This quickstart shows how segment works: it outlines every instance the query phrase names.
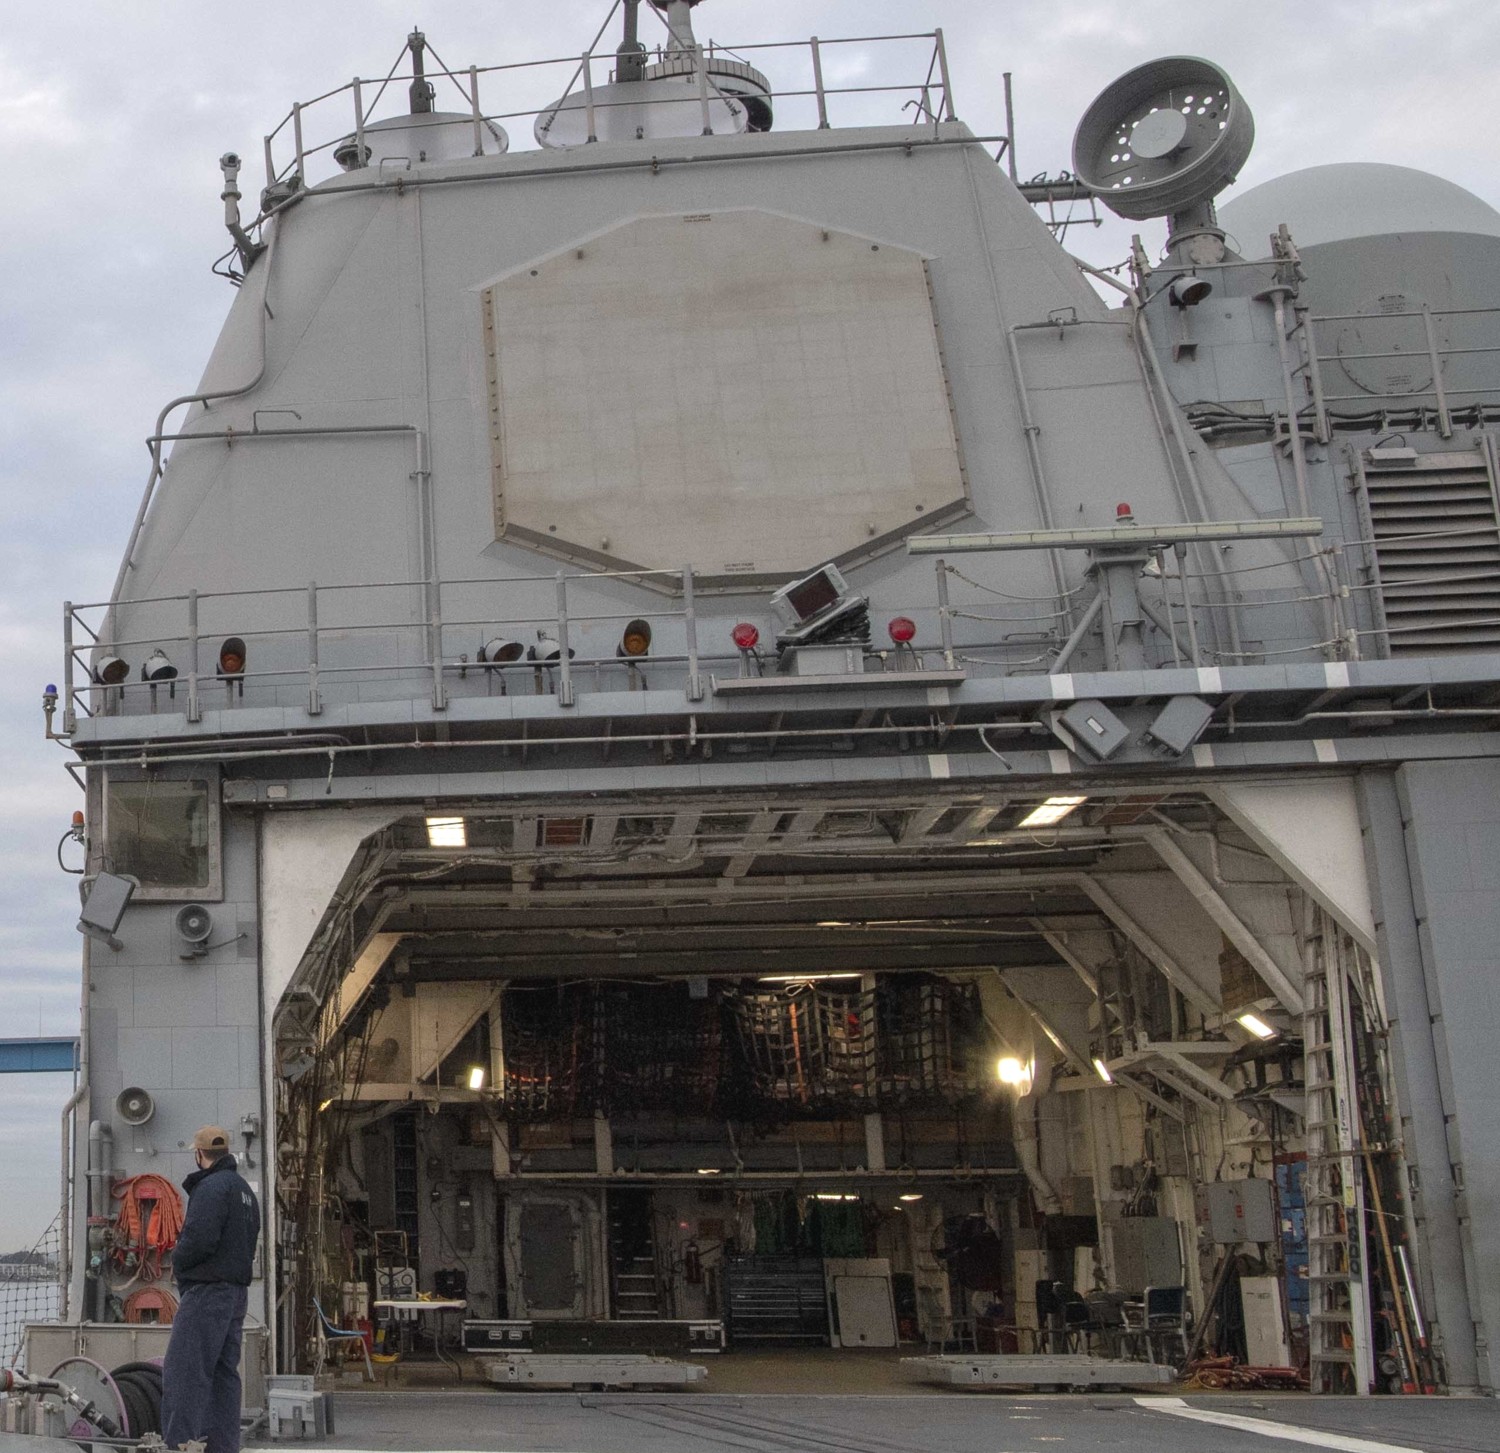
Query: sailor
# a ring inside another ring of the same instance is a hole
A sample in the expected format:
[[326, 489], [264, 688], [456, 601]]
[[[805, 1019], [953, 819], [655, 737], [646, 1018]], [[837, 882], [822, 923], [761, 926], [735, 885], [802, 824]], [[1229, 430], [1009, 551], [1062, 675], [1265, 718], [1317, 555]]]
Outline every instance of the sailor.
[[260, 1222], [259, 1204], [249, 1184], [239, 1175], [226, 1130], [212, 1125], [199, 1128], [192, 1140], [198, 1169], [182, 1182], [189, 1198], [183, 1226], [172, 1254], [173, 1273], [180, 1290], [163, 1370], [163, 1435], [168, 1448], [177, 1449], [192, 1441], [206, 1441], [208, 1453], [239, 1453], [241, 1394], [240, 1360], [243, 1325]]

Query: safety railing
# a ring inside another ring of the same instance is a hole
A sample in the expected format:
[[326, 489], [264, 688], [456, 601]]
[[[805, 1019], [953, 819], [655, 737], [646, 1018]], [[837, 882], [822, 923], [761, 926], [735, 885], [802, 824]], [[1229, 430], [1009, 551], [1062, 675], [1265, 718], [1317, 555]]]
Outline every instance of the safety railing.
[[[1500, 308], [1433, 309], [1426, 306], [1372, 314], [1318, 314], [1299, 308], [1287, 337], [1300, 348], [1302, 361], [1290, 370], [1304, 384], [1318, 442], [1329, 443], [1339, 405], [1387, 406], [1391, 401], [1430, 402], [1440, 436], [1451, 439], [1460, 399], [1472, 403], [1500, 399], [1500, 369], [1491, 369], [1489, 379], [1456, 376], [1460, 360], [1500, 357]], [[1361, 348], [1336, 346], [1333, 352], [1322, 351], [1328, 328], [1337, 325], [1370, 330], [1392, 347]], [[1324, 369], [1333, 365], [1360, 387], [1359, 393], [1330, 392]], [[1359, 373], [1377, 374], [1384, 366], [1388, 387], [1372, 387], [1358, 377]], [[1468, 334], [1471, 341], [1455, 343], [1452, 334]], [[1402, 387], [1401, 366], [1411, 366]], [[1430, 376], [1416, 383], [1411, 381], [1423, 372]]]
[[[266, 188], [270, 202], [323, 178], [312, 175], [325, 162], [327, 176], [362, 167], [377, 110], [388, 89], [426, 80], [439, 88], [434, 108], [443, 113], [446, 91], [456, 120], [432, 123], [439, 134], [451, 129], [463, 138], [445, 151], [478, 156], [501, 149], [499, 127], [510, 136], [521, 123], [547, 115], [566, 98], [579, 97], [586, 116], [587, 141], [600, 137], [599, 121], [614, 107], [639, 106], [640, 101], [595, 95], [595, 88], [613, 79], [614, 50], [459, 69], [425, 68], [421, 75], [394, 70], [382, 79], [359, 78], [295, 105], [263, 141]], [[709, 41], [687, 52], [666, 43], [646, 53], [647, 65], [691, 64], [680, 99], [653, 91], [650, 104], [688, 108], [691, 134], [713, 130], [713, 108], [741, 101], [734, 89], [722, 89], [714, 74], [727, 62], [749, 71], [748, 55], [773, 66], [773, 98], [779, 129], [827, 129], [837, 124], [952, 121], [955, 113], [943, 31], [827, 38], [728, 46]], [[889, 82], [869, 79], [878, 71], [899, 47], [904, 77]], [[896, 99], [896, 117], [889, 116], [890, 99]]]
[[[546, 695], [571, 708], [581, 692], [682, 691], [689, 702], [705, 699], [709, 676], [772, 674], [779, 624], [769, 611], [730, 614], [718, 605], [703, 615], [691, 566], [679, 569], [545, 574], [504, 579], [405, 580], [177, 594], [124, 602], [65, 605], [62, 699], [65, 732], [87, 716], [181, 713], [194, 723], [207, 711], [275, 705], [315, 719], [329, 700], [373, 702], [428, 698], [437, 711], [455, 697]], [[938, 558], [933, 591], [920, 603], [871, 608], [872, 638], [863, 648], [865, 670], [897, 673], [959, 668], [977, 677], [1066, 671], [1102, 627], [1088, 579], [1059, 596], [1019, 594], [1008, 572], [1002, 586]], [[1333, 586], [1327, 594], [1295, 585], [1260, 591], [1252, 580], [1230, 600], [1209, 598], [1222, 582], [1187, 571], [1182, 558], [1157, 562], [1158, 595], [1142, 602], [1154, 632], [1156, 666], [1217, 664], [1232, 657], [1210, 643], [1213, 610], [1281, 610], [1277, 647], [1235, 657], [1357, 654], [1356, 635], [1342, 613], [1349, 599], [1340, 546], [1310, 548], [1305, 558], [1326, 557]], [[1331, 639], [1296, 639], [1295, 608], [1331, 598], [1338, 627]], [[657, 586], [649, 606], [622, 599], [629, 587]], [[1298, 559], [1239, 571], [1298, 570]]]

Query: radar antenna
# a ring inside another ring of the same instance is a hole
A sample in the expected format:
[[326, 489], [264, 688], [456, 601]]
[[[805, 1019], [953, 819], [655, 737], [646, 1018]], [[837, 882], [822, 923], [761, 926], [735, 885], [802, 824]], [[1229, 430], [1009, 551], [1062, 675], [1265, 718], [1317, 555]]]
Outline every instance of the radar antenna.
[[1254, 122], [1250, 109], [1222, 68], [1200, 58], [1179, 55], [1153, 61], [1129, 71], [1106, 88], [1086, 110], [1073, 139], [1073, 169], [1079, 180], [1114, 212], [1130, 220], [1169, 217], [1169, 249], [1190, 244], [1190, 238], [1210, 236], [1222, 250], [1223, 233], [1217, 227], [1214, 198], [1234, 180], [1254, 145]]

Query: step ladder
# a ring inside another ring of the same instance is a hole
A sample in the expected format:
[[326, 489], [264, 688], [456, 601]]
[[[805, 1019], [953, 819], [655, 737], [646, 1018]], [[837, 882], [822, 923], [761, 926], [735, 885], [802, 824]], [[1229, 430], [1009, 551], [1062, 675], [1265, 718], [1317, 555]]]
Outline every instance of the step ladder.
[[662, 1312], [649, 1191], [632, 1189], [628, 1191], [612, 1190], [609, 1194], [609, 1240], [612, 1313], [618, 1320], [659, 1320]]
[[1335, 937], [1340, 929], [1322, 913], [1307, 946], [1304, 1031], [1307, 1169], [1305, 1183], [1310, 1295], [1309, 1328], [1309, 1378], [1313, 1392], [1368, 1395], [1374, 1376], [1363, 1243], [1364, 1216], [1362, 1178], [1359, 1173], [1348, 979]]

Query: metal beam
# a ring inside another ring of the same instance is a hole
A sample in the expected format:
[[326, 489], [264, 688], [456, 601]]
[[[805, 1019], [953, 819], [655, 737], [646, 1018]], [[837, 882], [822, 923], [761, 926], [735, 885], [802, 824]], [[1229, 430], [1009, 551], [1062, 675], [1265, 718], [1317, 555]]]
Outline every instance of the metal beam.
[[1087, 875], [1079, 875], [1077, 879], [1079, 885], [1107, 918], [1116, 925], [1148, 960], [1157, 966], [1170, 983], [1199, 1010], [1207, 1014], [1219, 1013], [1221, 1006], [1140, 924], [1136, 922], [1106, 890]]
[[73, 1072], [79, 1068], [79, 1042], [77, 1038], [55, 1037], [0, 1039], [0, 1073], [42, 1073]]
[[1296, 1015], [1304, 1013], [1304, 998], [1301, 990], [1267, 951], [1254, 933], [1239, 917], [1171, 836], [1165, 828], [1150, 828], [1143, 834], [1158, 856], [1247, 960], [1270, 988], [1284, 1008]]
[[916, 536], [907, 540], [908, 553], [913, 555], [1068, 548], [1138, 548], [1145, 550], [1164, 544], [1213, 542], [1268, 538], [1302, 538], [1322, 536], [1325, 527], [1319, 518], [1299, 518], [1154, 524], [1112, 527]]

